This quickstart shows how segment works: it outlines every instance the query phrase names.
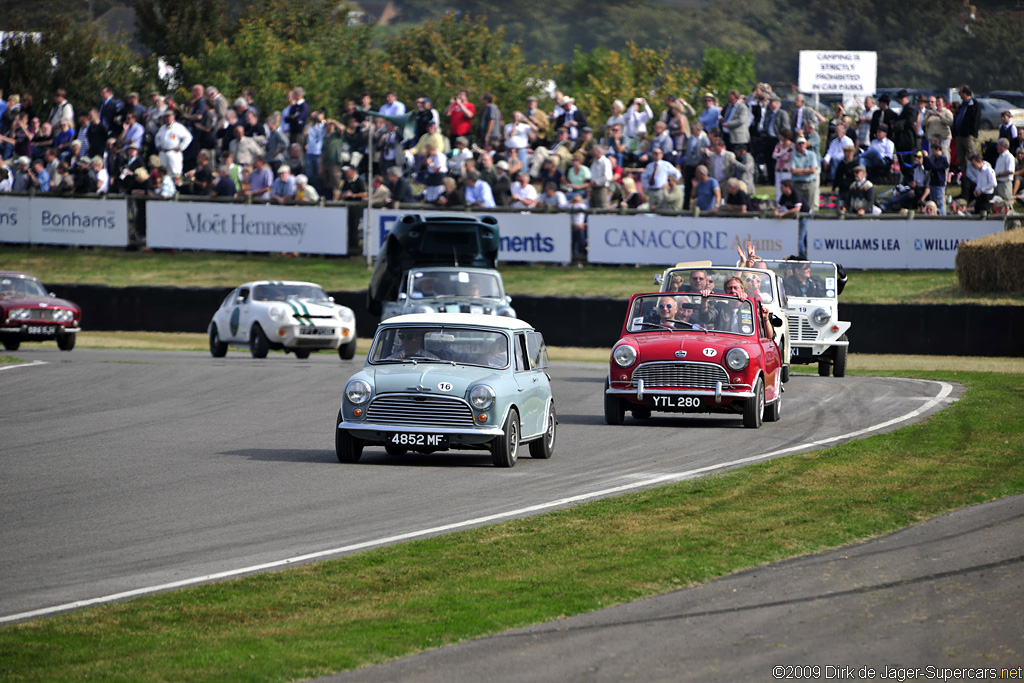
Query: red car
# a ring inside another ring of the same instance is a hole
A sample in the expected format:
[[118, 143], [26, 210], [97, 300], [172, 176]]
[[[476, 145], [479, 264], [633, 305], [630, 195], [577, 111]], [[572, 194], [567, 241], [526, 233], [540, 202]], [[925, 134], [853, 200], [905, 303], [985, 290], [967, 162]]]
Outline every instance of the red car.
[[[718, 294], [707, 296], [664, 292], [659, 294], [636, 294], [631, 298], [619, 341], [613, 347], [605, 393], [604, 409], [607, 425], [621, 425], [628, 409], [636, 419], [648, 419], [653, 411], [675, 413], [706, 413], [719, 412], [741, 414], [746, 428], [759, 428], [763, 421], [777, 421], [780, 416], [782, 385], [782, 360], [777, 344], [770, 337], [764, 319], [752, 301], [743, 297]], [[771, 319], [771, 325], [782, 323]]]
[[16, 351], [23, 341], [41, 341], [56, 340], [59, 348], [65, 352], [74, 348], [77, 334], [80, 330], [81, 310], [77, 305], [47, 292], [43, 285], [33, 276], [20, 272], [0, 271], [0, 340], [7, 351]]

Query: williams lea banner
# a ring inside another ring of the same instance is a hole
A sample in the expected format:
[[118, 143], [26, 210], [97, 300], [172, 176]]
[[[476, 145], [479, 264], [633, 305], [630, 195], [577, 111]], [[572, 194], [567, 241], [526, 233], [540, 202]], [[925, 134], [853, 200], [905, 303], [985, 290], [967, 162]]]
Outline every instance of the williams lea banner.
[[58, 199], [43, 197], [16, 197], [0, 195], [0, 242], [39, 244], [54, 244], [78, 246], [104, 246], [123, 247], [128, 245], [128, 229], [127, 206], [124, 200]]
[[154, 248], [268, 252], [289, 252], [345, 255], [347, 251], [347, 208], [287, 206], [260, 204], [228, 204], [172, 202], [149, 202], [147, 206], [147, 246]]

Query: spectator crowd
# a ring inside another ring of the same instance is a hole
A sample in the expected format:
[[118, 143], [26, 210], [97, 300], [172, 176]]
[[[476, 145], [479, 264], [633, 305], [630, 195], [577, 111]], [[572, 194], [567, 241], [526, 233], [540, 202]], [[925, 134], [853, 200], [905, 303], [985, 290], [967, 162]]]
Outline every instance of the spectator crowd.
[[[643, 96], [613, 102], [609, 116], [590, 121], [571, 98], [558, 91], [547, 109], [534, 96], [521, 103], [500, 103], [487, 92], [475, 104], [466, 89], [439, 106], [420, 96], [411, 110], [391, 91], [377, 104], [368, 93], [336, 114], [309, 106], [302, 87], [293, 87], [281, 109], [262, 115], [249, 89], [231, 101], [214, 86], [193, 85], [187, 102], [154, 91], [145, 105], [136, 92], [120, 98], [106, 87], [91, 106], [73, 105], [59, 89], [48, 112], [35, 109], [31, 96], [0, 95], [0, 193], [115, 194], [170, 198], [178, 194], [246, 198], [254, 202], [370, 201], [376, 206], [421, 202], [445, 208], [470, 207], [554, 208], [573, 212], [575, 251], [584, 249], [585, 211], [623, 208], [710, 213], [773, 210], [777, 217], [819, 211], [823, 194], [837, 210], [861, 215], [900, 209], [934, 213], [1006, 210], [1023, 197], [1024, 131], [1015, 129], [1007, 111], [997, 141], [986, 155], [979, 145], [980, 110], [969, 86], [962, 86], [952, 107], [940, 96], [899, 92], [892, 103], [888, 95], [865, 98], [863, 110], [849, 116], [840, 103], [827, 118], [796, 94], [788, 108], [767, 84], [759, 83], [750, 94], [731, 90], [723, 101], [706, 92], [697, 106], [678, 96], [666, 96], [657, 113]], [[774, 185], [774, 197], [756, 199], [755, 183]], [[356, 249], [358, 214], [350, 213], [350, 248]], [[875, 189], [878, 184], [897, 186], [884, 202]], [[960, 200], [952, 203], [946, 187], [960, 185]]]

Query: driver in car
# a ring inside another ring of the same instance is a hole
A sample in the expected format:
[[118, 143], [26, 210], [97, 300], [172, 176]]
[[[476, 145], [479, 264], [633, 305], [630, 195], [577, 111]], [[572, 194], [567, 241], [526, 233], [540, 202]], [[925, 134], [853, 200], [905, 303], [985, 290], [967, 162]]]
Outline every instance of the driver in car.
[[390, 359], [396, 359], [400, 360], [410, 358], [421, 358], [439, 360], [438, 356], [425, 348], [424, 341], [426, 330], [420, 329], [401, 329], [398, 334], [402, 349], [387, 357]]
[[436, 279], [431, 277], [417, 278], [414, 282], [414, 290], [412, 294], [412, 298], [431, 298], [437, 296], [436, 285]]
[[783, 282], [787, 296], [810, 297], [826, 297], [826, 290], [824, 281], [819, 277], [811, 275], [811, 264], [805, 262], [795, 264], [792, 275], [786, 277]]

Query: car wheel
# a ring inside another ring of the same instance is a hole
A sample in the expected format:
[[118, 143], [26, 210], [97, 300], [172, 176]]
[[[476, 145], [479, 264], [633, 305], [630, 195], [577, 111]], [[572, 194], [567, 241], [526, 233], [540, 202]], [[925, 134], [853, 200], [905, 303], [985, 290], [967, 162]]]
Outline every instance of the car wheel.
[[776, 399], [773, 403], [765, 405], [764, 421], [769, 422], [776, 422], [780, 420], [781, 414], [781, 400], [782, 396], [781, 390]]
[[269, 342], [259, 323], [253, 325], [250, 336], [250, 349], [252, 357], [260, 359], [265, 358], [269, 352]]
[[634, 408], [630, 411], [634, 419], [642, 420], [646, 420], [650, 418], [652, 414], [651, 409], [644, 407], [640, 407], [638, 408]]
[[625, 411], [625, 408], [622, 400], [615, 396], [609, 395], [607, 391], [609, 384], [606, 379], [604, 402], [604, 411], [606, 424], [615, 426], [623, 424]]
[[76, 333], [69, 333], [58, 337], [56, 339], [58, 347], [61, 351], [70, 351], [75, 347], [76, 341]]
[[340, 345], [338, 350], [340, 359], [349, 360], [353, 358], [355, 354], [357, 341], [354, 338], [350, 343]]
[[309, 358], [310, 354], [311, 353], [309, 349], [294, 349], [293, 352], [297, 359], [305, 359]]
[[831, 364], [829, 360], [820, 360], [818, 363], [818, 375], [824, 377], [828, 377], [830, 373], [830, 366]]
[[552, 403], [549, 409], [547, 419], [548, 426], [547, 429], [542, 437], [533, 441], [529, 444], [529, 448], [531, 457], [537, 459], [549, 459], [553, 453], [556, 437], [556, 431], [557, 421], [555, 411]]
[[508, 416], [503, 427], [503, 435], [495, 438], [492, 447], [492, 460], [496, 467], [510, 468], [514, 466], [518, 457], [520, 430], [519, 416], [514, 408], [509, 410]]
[[225, 357], [228, 349], [228, 345], [220, 340], [219, 333], [216, 326], [214, 325], [210, 327], [209, 338], [210, 352], [213, 358], [220, 358]]
[[759, 377], [754, 388], [754, 396], [745, 400], [743, 408], [743, 421], [745, 427], [755, 429], [760, 427], [764, 418], [765, 404], [763, 380]]
[[351, 435], [348, 430], [338, 428], [337, 424], [343, 420], [340, 411], [335, 423], [336, 437], [336, 452], [339, 462], [344, 463], [354, 463], [358, 462], [361, 456], [363, 448], [363, 442], [359, 439]]
[[386, 453], [391, 456], [400, 456], [405, 455], [408, 451], [408, 449], [402, 446], [395, 445], [390, 443], [385, 443], [385, 449]]
[[[846, 373], [848, 353], [848, 346], [837, 346], [835, 349], [835, 356], [833, 364], [833, 377], [844, 377]], [[839, 341], [848, 341], [847, 337], [845, 334], [839, 337]]]
[[21, 340], [12, 340], [4, 339], [2, 343], [5, 350], [10, 351], [17, 351], [21, 344]]

